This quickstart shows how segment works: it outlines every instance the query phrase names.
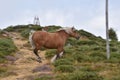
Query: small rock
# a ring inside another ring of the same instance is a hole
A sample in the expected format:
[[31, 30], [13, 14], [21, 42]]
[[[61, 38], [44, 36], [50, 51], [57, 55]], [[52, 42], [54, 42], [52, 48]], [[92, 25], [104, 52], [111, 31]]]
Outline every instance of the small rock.
[[9, 56], [5, 56], [6, 59], [10, 61], [16, 61], [18, 59], [16, 57], [8, 55]]
[[53, 70], [50, 68], [50, 65], [42, 65], [44, 66], [35, 67], [37, 68], [33, 69], [33, 72], [48, 72]]
[[12, 65], [17, 59], [19, 59], [13, 56], [7, 55], [9, 56], [5, 56], [5, 57], [7, 60], [12, 62]]

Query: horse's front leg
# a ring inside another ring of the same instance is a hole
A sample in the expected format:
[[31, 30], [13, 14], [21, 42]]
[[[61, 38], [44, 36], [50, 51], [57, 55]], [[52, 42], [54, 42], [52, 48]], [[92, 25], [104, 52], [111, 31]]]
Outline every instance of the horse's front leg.
[[38, 61], [39, 63], [43, 62], [41, 60], [41, 58], [38, 54], [38, 49], [34, 49], [33, 53], [34, 51], [34, 53], [38, 58], [37, 62]]
[[51, 60], [52, 64], [57, 58], [58, 60], [61, 56], [62, 58], [62, 56], [64, 52], [63, 48], [61, 49], [57, 49], [57, 54], [55, 55], [54, 56]]
[[62, 58], [62, 56], [64, 52], [64, 51], [63, 47], [61, 47], [57, 49], [57, 55], [56, 59], [59, 59], [61, 56]]

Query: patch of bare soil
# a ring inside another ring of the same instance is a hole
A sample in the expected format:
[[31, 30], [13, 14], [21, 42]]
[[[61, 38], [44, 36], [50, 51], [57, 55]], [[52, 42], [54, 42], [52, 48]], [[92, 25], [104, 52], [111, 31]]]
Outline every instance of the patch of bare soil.
[[38, 52], [41, 54], [39, 54], [42, 58], [42, 63], [38, 63], [36, 60], [36, 57], [32, 51], [31, 47], [27, 46], [29, 45], [28, 40], [25, 39], [21, 37], [19, 33], [12, 32], [14, 33], [10, 33], [10, 38], [11, 36], [13, 40], [18, 49], [18, 52], [15, 53], [14, 57], [12, 56], [6, 56], [6, 60], [7, 58], [9, 62], [13, 62], [11, 63], [9, 63], [6, 65], [10, 67], [9, 71], [10, 70], [9, 72], [12, 72], [9, 74], [13, 74], [15, 75], [10, 75], [6, 77], [0, 79], [1, 80], [34, 80], [36, 76], [37, 77], [38, 77], [42, 74], [47, 75], [53, 74], [52, 72], [52, 68], [49, 61], [45, 59], [45, 51]]

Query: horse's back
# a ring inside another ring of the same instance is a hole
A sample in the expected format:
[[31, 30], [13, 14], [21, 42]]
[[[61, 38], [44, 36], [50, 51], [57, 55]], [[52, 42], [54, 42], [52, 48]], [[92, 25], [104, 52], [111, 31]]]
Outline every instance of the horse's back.
[[38, 31], [34, 32], [32, 39], [35, 40], [39, 39], [43, 39], [47, 34], [45, 31]]
[[38, 44], [48, 48], [57, 48], [59, 44], [59, 47], [61, 44], [61, 46], [65, 43], [61, 42], [63, 41], [61, 37], [60, 38], [59, 34], [55, 33], [51, 33], [43, 31], [36, 31], [33, 35], [33, 37], [32, 37], [35, 44]]

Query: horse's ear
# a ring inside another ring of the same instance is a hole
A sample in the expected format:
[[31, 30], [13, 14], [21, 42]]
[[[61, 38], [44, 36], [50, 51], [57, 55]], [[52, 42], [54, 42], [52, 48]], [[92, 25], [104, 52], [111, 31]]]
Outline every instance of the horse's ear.
[[72, 29], [74, 32], [75, 29], [73, 25]]

